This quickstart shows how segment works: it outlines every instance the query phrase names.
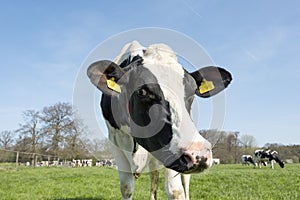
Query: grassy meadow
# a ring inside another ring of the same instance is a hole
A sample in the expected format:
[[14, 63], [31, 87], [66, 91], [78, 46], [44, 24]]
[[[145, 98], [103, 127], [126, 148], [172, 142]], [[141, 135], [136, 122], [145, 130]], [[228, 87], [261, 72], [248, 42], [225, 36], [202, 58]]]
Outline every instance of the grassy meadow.
[[[40, 167], [34, 169], [30, 167], [20, 167], [17, 169], [7, 166], [0, 166], [0, 199], [15, 200], [53, 199], [56, 200], [107, 200], [121, 199], [119, 188], [119, 183], [117, 170], [110, 168], [103, 167], [79, 168], [55, 167]], [[255, 169], [251, 166], [233, 165], [220, 165], [214, 166], [209, 170], [201, 174], [193, 175], [191, 180], [190, 195], [192, 200], [206, 199], [210, 200], [223, 199], [233, 200], [234, 199], [241, 200], [245, 199], [250, 200], [282, 199], [291, 200], [300, 199], [300, 164], [291, 164], [282, 169], [277, 165], [273, 171], [268, 166], [261, 169]], [[133, 198], [137, 200], [149, 199], [149, 178], [148, 174], [143, 174], [135, 183], [135, 192]], [[158, 199], [167, 199], [164, 190], [164, 178], [162, 169], [159, 185]]]

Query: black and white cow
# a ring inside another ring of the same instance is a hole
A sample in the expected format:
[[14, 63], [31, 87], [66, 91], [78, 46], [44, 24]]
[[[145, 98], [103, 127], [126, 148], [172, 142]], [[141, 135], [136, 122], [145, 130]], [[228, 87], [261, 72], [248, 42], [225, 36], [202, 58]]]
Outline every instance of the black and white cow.
[[120, 187], [123, 199], [132, 199], [134, 187], [134, 177], [138, 177], [145, 168], [149, 167], [151, 182], [150, 199], [156, 199], [156, 195], [158, 176], [158, 161], [166, 167], [165, 186], [169, 199], [188, 199], [189, 175], [177, 176], [178, 172], [187, 174], [201, 172], [211, 166], [212, 160], [211, 144], [199, 134], [191, 118], [191, 107], [195, 94], [201, 97], [206, 98], [218, 93], [228, 86], [232, 79], [230, 73], [221, 68], [212, 66], [203, 68], [192, 73], [187, 72], [177, 61], [177, 57], [169, 46], [162, 44], [155, 44], [146, 48], [134, 41], [124, 46], [119, 56], [113, 61], [103, 60], [91, 64], [87, 70], [87, 74], [93, 84], [102, 92], [101, 107], [109, 132], [109, 138], [111, 142], [114, 156], [119, 171]]
[[242, 155], [241, 160], [242, 160], [242, 164], [244, 165], [248, 165], [253, 164], [255, 167], [256, 165], [256, 163], [254, 161], [252, 156], [250, 155]]
[[283, 167], [284, 169], [284, 164], [282, 160], [278, 157], [278, 152], [276, 151], [267, 150], [259, 149], [260, 150], [256, 150], [254, 154], [254, 160], [261, 169], [261, 165], [262, 163], [265, 167], [267, 164], [267, 162], [270, 162], [271, 168], [274, 169], [274, 163], [278, 163], [282, 169]]

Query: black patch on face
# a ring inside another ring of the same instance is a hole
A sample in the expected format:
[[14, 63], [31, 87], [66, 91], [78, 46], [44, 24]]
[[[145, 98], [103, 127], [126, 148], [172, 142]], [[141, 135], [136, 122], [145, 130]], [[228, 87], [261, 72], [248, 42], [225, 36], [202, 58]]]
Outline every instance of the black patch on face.
[[[207, 168], [206, 160], [203, 160], [188, 170], [187, 160], [182, 153], [176, 154], [170, 151], [170, 142], [173, 136], [170, 107], [169, 103], [165, 98], [155, 76], [146, 68], [140, 66], [139, 68], [133, 69], [132, 73], [130, 77], [131, 82], [127, 88], [134, 89], [131, 92], [127, 91], [131, 95], [129, 99], [129, 110], [131, 122], [130, 124], [131, 134], [135, 141], [138, 143], [153, 155], [157, 159], [162, 162], [165, 166], [178, 172], [200, 172]], [[188, 75], [187, 80], [191, 82], [186, 88], [186, 93], [189, 97], [194, 96], [195, 84]], [[192, 102], [192, 98], [186, 105], [187, 109], [190, 110]]]
[[169, 102], [165, 100], [164, 95], [154, 75], [147, 69], [141, 66], [137, 69], [133, 69], [134, 71], [132, 74], [128, 89], [133, 89], [132, 91], [128, 91], [131, 95], [129, 98], [129, 105], [130, 123], [131, 133], [135, 140], [148, 151], [151, 152], [159, 150], [167, 146], [170, 142], [172, 138], [172, 133], [171, 116]]
[[[125, 124], [127, 123], [127, 119], [122, 119], [122, 116], [124, 115], [120, 115], [119, 118], [117, 118], [118, 116], [113, 115], [112, 105], [113, 106], [119, 107], [121, 106], [118, 102], [118, 97], [111, 96], [103, 93], [101, 99], [100, 106], [102, 110], [103, 117], [107, 120], [112, 127], [116, 129], [120, 129], [120, 126]], [[125, 68], [131, 65], [134, 65], [131, 67], [137, 66], [142, 64], [143, 60], [142, 56], [136, 55], [131, 60], [131, 56], [127, 56], [129, 57], [123, 61], [120, 65], [120, 67], [124, 69]], [[120, 108], [118, 108], [114, 110], [118, 110]]]
[[[151, 121], [149, 112], [151, 107], [154, 105], [160, 105], [161, 107], [166, 109], [166, 112], [168, 112], [169, 108], [169, 104], [168, 102], [164, 100], [164, 97], [162, 92], [158, 84], [151, 84], [143, 85], [143, 86], [139, 88], [131, 95], [129, 103], [130, 107], [130, 115], [132, 120], [138, 125], [143, 127], [148, 125]], [[160, 113], [164, 111], [162, 110], [156, 110], [155, 114], [157, 114], [157, 116], [165, 115], [167, 119], [166, 120], [170, 121], [170, 113], [164, 113]]]
[[[160, 151], [165, 147], [169, 147], [172, 137], [171, 127], [169, 124], [165, 124], [162, 129], [151, 137], [146, 138], [142, 137], [137, 137], [133, 136], [134, 140], [142, 146], [148, 151], [151, 153], [152, 153], [155, 151]], [[158, 159], [164, 163], [165, 163], [165, 158], [166, 157], [160, 158], [162, 159], [156, 158]], [[165, 156], [167, 152], [161, 152], [162, 155]]]

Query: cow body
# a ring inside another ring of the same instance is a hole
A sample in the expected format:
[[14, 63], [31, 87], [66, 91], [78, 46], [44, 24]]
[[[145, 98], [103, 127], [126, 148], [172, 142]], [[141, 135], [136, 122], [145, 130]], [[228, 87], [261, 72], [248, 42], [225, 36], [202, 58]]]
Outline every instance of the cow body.
[[186, 72], [177, 61], [176, 55], [168, 46], [161, 44], [150, 45], [147, 49], [135, 41], [126, 45], [114, 61], [99, 61], [90, 65], [88, 69], [88, 75], [92, 83], [103, 92], [101, 102], [101, 109], [108, 128], [112, 151], [119, 171], [120, 187], [123, 199], [132, 199], [134, 181], [147, 167], [150, 172], [151, 181], [150, 198], [156, 200], [156, 194], [158, 178], [158, 166], [161, 162], [166, 168], [165, 173], [165, 187], [169, 199], [188, 199], [189, 175], [178, 175], [178, 173], [198, 173], [211, 166], [212, 162], [211, 144], [199, 134], [190, 116], [191, 106], [195, 93], [201, 97], [209, 97], [223, 90], [231, 81], [231, 74], [222, 68], [212, 67], [207, 67], [192, 73]]
[[254, 154], [254, 160], [261, 169], [261, 164], [264, 164], [262, 165], [267, 166], [267, 163], [270, 162], [270, 165], [273, 170], [274, 168], [274, 164], [277, 163], [279, 164], [281, 168], [284, 168], [284, 164], [282, 160], [278, 157], [278, 152], [276, 151], [267, 150], [263, 150], [259, 149], [261, 150], [256, 150]]
[[251, 164], [255, 166], [257, 165], [255, 163], [252, 156], [250, 155], [242, 155], [241, 160], [242, 160], [242, 164], [245, 165], [249, 165]]

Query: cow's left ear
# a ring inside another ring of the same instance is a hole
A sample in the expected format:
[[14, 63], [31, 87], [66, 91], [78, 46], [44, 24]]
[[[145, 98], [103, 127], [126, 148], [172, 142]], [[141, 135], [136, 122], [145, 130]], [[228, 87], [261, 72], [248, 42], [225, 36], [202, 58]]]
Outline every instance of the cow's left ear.
[[116, 95], [121, 92], [121, 87], [119, 83], [118, 82], [124, 74], [124, 72], [119, 65], [111, 61], [105, 60], [101, 60], [103, 61], [98, 61], [90, 65], [87, 70], [87, 74], [90, 79], [91, 82], [100, 90], [104, 93], [110, 95]]
[[232, 79], [230, 72], [229, 72], [224, 69], [219, 67], [209, 66], [210, 67], [205, 67], [198, 70], [190, 74], [195, 80], [197, 85], [196, 94], [201, 97], [206, 98], [207, 98], [214, 95], [218, 93], [224, 89], [228, 86]]

